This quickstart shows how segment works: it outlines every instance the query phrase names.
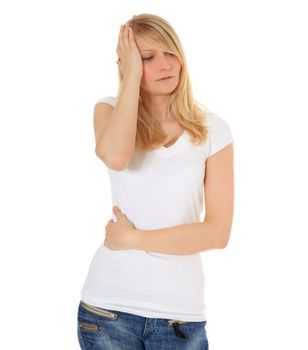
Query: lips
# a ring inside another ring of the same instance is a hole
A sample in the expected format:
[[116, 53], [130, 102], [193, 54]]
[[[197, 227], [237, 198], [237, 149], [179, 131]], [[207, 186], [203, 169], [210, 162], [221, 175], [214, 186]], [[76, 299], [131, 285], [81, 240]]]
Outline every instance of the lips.
[[164, 80], [172, 77], [174, 76], [166, 76], [168, 77], [164, 77], [158, 80]]

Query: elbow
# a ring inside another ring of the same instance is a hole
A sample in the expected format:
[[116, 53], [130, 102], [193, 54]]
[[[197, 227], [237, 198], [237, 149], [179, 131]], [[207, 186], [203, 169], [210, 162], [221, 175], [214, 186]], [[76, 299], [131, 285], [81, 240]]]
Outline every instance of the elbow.
[[221, 224], [221, 220], [209, 220], [207, 217], [204, 221], [208, 226], [206, 230], [212, 234], [210, 234], [211, 238], [211, 244], [213, 249], [223, 249], [227, 247], [229, 241], [231, 230], [230, 226], [225, 224]]
[[109, 157], [101, 153], [98, 149], [99, 148], [95, 148], [95, 154], [96, 154], [98, 158], [100, 158], [107, 167], [113, 170], [118, 171], [122, 171], [126, 168], [127, 164], [121, 159], [117, 157]]
[[123, 171], [126, 167], [125, 163], [123, 166], [123, 162], [117, 161], [119, 160], [113, 160], [115, 161], [111, 161], [107, 163], [108, 162], [104, 162], [106, 166], [112, 170], [119, 171]]
[[218, 247], [219, 249], [223, 249], [227, 247], [228, 243], [228, 241], [224, 241], [220, 243]]
[[218, 245], [219, 250], [220, 249], [222, 249], [226, 248], [229, 242], [231, 231], [232, 230], [228, 229], [223, 231], [222, 237]]

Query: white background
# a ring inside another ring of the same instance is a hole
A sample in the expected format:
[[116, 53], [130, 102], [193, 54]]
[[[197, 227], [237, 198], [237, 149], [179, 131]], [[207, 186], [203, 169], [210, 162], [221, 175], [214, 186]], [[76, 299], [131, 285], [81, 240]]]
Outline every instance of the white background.
[[92, 256], [104, 238], [104, 228], [111, 215], [111, 201], [108, 175], [105, 166], [94, 152], [93, 110], [96, 100], [107, 95], [113, 96], [117, 91], [116, 48], [120, 26], [134, 15], [146, 12], [162, 16], [172, 24], [181, 39], [186, 55], [195, 98], [229, 122], [234, 137], [235, 167], [235, 211], [231, 239], [226, 249], [202, 253], [206, 278], [207, 332], [211, 350], [307, 349], [307, 239], [307, 149], [307, 61], [307, 14], [304, 1], [244, 0], [227, 1], [223, 0], [175, 2], [171, 1], [38, 1], [1, 1], [0, 10], [1, 60], [0, 146], [1, 176], [0, 188], [1, 220], [0, 264], [1, 268], [1, 349], [78, 349], [77, 330], [77, 311], [80, 293]]

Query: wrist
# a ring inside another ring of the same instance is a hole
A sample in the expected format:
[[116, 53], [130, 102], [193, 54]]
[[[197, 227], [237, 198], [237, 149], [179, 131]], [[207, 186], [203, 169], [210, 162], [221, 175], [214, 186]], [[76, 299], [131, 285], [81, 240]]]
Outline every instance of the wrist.
[[137, 86], [140, 86], [141, 77], [143, 77], [137, 74], [131, 73], [126, 76], [123, 76], [122, 81], [123, 84], [127, 84], [126, 83], [130, 84], [130, 85], [135, 83], [139, 85]]
[[142, 239], [145, 231], [143, 230], [137, 229], [133, 229], [131, 236], [131, 249], [141, 250], [142, 244]]

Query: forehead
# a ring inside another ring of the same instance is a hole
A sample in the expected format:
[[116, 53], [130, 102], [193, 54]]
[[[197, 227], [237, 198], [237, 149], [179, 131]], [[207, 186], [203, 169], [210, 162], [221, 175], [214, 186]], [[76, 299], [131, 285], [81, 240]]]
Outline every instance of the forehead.
[[154, 49], [142, 49], [139, 51], [144, 52], [146, 53], [147, 52], [151, 53], [152, 52], [158, 51]]
[[163, 51], [153, 45], [146, 43], [140, 39], [135, 38], [135, 39], [137, 46], [140, 51], [140, 52], [149, 53], [157, 51]]
[[151, 48], [153, 49], [147, 48], [139, 48], [140, 52], [143, 54], [153, 54], [153, 53], [165, 51], [166, 50]]

